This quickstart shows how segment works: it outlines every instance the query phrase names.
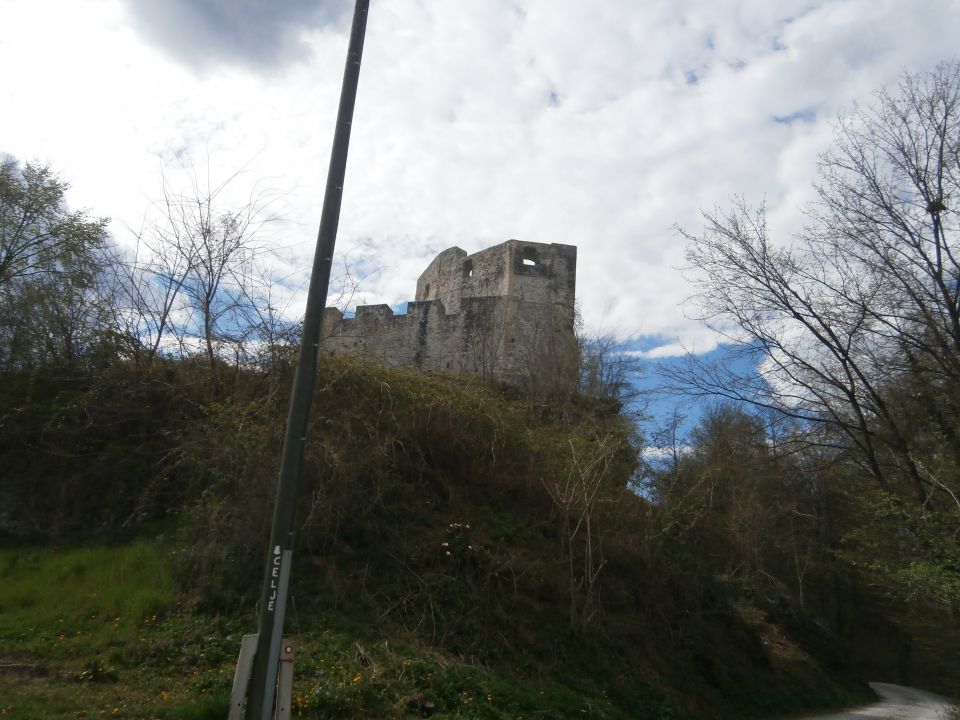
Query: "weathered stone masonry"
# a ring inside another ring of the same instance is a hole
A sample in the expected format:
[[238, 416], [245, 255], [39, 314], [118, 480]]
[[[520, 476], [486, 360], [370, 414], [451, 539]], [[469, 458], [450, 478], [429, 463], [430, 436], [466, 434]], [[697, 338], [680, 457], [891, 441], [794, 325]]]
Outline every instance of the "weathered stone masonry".
[[417, 281], [416, 300], [408, 303], [406, 314], [394, 314], [388, 305], [358, 306], [354, 318], [345, 318], [337, 308], [326, 308], [323, 323], [323, 352], [330, 354], [355, 354], [371, 357], [388, 366], [419, 369], [430, 372], [474, 373], [517, 383], [535, 382], [544, 372], [567, 373], [566, 362], [574, 344], [576, 246], [511, 240], [471, 255], [456, 246], [439, 253]]

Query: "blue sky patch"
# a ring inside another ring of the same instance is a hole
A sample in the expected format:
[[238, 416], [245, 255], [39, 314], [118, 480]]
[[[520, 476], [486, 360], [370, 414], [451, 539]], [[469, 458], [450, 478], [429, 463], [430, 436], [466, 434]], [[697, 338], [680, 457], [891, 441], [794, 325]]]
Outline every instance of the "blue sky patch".
[[813, 123], [816, 119], [816, 110], [813, 108], [805, 108], [786, 115], [774, 116], [773, 119], [775, 123], [790, 125], [798, 122], [806, 124]]

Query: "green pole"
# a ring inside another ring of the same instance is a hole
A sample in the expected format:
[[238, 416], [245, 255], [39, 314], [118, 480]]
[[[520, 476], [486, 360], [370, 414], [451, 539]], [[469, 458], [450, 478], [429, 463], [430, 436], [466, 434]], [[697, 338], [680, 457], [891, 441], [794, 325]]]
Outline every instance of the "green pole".
[[341, 205], [348, 149], [369, 5], [369, 0], [356, 1], [321, 218], [307, 299], [299, 361], [292, 390], [260, 606], [257, 649], [247, 690], [246, 720], [271, 720], [274, 708], [277, 674], [295, 531], [294, 522], [297, 487], [302, 471], [305, 441], [316, 379], [322, 317], [325, 306]]

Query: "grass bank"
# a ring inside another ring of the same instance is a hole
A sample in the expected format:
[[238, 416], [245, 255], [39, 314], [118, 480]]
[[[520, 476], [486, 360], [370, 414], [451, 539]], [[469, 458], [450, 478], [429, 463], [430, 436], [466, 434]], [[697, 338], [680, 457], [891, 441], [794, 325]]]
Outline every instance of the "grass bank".
[[[613, 406], [574, 396], [549, 401], [467, 380], [403, 373], [338, 359], [323, 366], [298, 502], [298, 539], [287, 628], [298, 648], [295, 711], [303, 718], [591, 718], [647, 720], [763, 717], [853, 699], [864, 686], [827, 666], [826, 639], [811, 625], [788, 628], [789, 607], [729, 589], [691, 562], [650, 520], [650, 506], [628, 488], [639, 458], [636, 430]], [[164, 364], [152, 369], [116, 367], [90, 377], [23, 377], [0, 388], [0, 399], [17, 422], [0, 435], [0, 467], [9, 509], [1, 524], [18, 542], [0, 553], [0, 718], [115, 717], [144, 718], [222, 718], [241, 636], [252, 631], [290, 381], [286, 373], [239, 373], [212, 389], [196, 366]]]

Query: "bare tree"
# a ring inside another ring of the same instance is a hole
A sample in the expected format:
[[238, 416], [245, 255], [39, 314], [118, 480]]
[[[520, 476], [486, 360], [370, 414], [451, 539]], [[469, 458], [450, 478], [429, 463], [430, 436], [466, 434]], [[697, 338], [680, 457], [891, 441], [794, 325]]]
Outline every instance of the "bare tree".
[[182, 302], [181, 291], [187, 276], [187, 267], [182, 256], [161, 235], [142, 229], [135, 233], [135, 241], [132, 251], [114, 263], [119, 300], [116, 321], [136, 343], [135, 359], [149, 363], [171, 345], [168, 339], [171, 334], [181, 355], [184, 351], [184, 329], [174, 319]]
[[514, 314], [516, 301], [510, 298], [489, 298], [472, 298], [461, 307], [465, 317], [463, 339], [459, 355], [460, 372], [476, 373], [486, 381], [492, 381], [501, 370], [500, 363], [502, 358], [506, 328], [509, 317]]
[[245, 344], [257, 342], [261, 330], [280, 332], [270, 289], [261, 286], [267, 274], [256, 262], [265, 251], [258, 243], [259, 232], [276, 218], [269, 212], [278, 195], [254, 189], [246, 201], [234, 208], [224, 208], [227, 187], [239, 177], [239, 171], [217, 185], [200, 178], [194, 166], [182, 163], [179, 175], [187, 179], [183, 187], [175, 186], [169, 173], [163, 172], [161, 201], [154, 205], [159, 217], [135, 232], [135, 250], [121, 272], [127, 322], [148, 361], [170, 346], [170, 336], [181, 353], [188, 352], [197, 343], [213, 371], [228, 347], [235, 361], [246, 356]]
[[237, 308], [238, 318], [242, 318], [241, 327], [245, 329], [237, 349], [242, 351], [242, 356], [237, 358], [238, 362], [250, 362], [261, 368], [278, 370], [294, 357], [301, 331], [302, 319], [290, 319], [283, 298], [278, 296], [277, 289], [280, 285], [272, 274], [258, 263], [253, 262], [243, 275], [241, 289], [244, 301]]
[[543, 484], [558, 514], [560, 526], [561, 554], [567, 566], [571, 630], [577, 635], [582, 635], [597, 611], [599, 579], [606, 562], [603, 550], [604, 531], [599, 517], [603, 504], [612, 502], [609, 470], [622, 449], [622, 438], [609, 434], [599, 434], [594, 438], [568, 442], [567, 472], [543, 480]]
[[577, 333], [577, 341], [579, 361], [578, 391], [585, 396], [614, 403], [620, 407], [630, 407], [635, 411], [644, 393], [637, 383], [644, 373], [644, 364], [641, 359], [627, 352], [624, 348], [629, 342], [609, 333], [587, 334], [581, 331]]
[[242, 303], [243, 272], [250, 267], [258, 251], [254, 243], [255, 235], [269, 219], [264, 214], [263, 201], [255, 198], [237, 210], [220, 209], [217, 203], [229, 180], [215, 187], [201, 185], [194, 172], [192, 187], [185, 193], [174, 191], [165, 180], [164, 199], [170, 237], [176, 239], [173, 248], [176, 266], [185, 270], [182, 290], [197, 318], [197, 333], [203, 342], [205, 355], [211, 367], [215, 369], [219, 348], [226, 343], [236, 343], [239, 335], [237, 326], [238, 308]]
[[[667, 373], [690, 388], [767, 406], [825, 429], [810, 440], [854, 449], [853, 457], [885, 488], [893, 478], [906, 479], [922, 505], [943, 489], [923, 473], [920, 458], [933, 432], [955, 440], [960, 407], [960, 273], [956, 248], [957, 216], [950, 206], [960, 198], [960, 63], [943, 63], [928, 75], [905, 75], [896, 91], [880, 90], [872, 106], [859, 107], [837, 124], [834, 146], [821, 157], [817, 184], [818, 200], [808, 211], [810, 223], [790, 247], [779, 247], [769, 236], [763, 207], [755, 211], [739, 200], [730, 211], [705, 214], [706, 229], [699, 236], [683, 232], [689, 243], [687, 257], [698, 276], [701, 317], [760, 362], [758, 374], [740, 374], [721, 367], [706, 367], [692, 359], [688, 369]], [[934, 413], [917, 416], [918, 398], [933, 399]], [[953, 453], [955, 467], [960, 467], [957, 442], [942, 443], [939, 451]]]

